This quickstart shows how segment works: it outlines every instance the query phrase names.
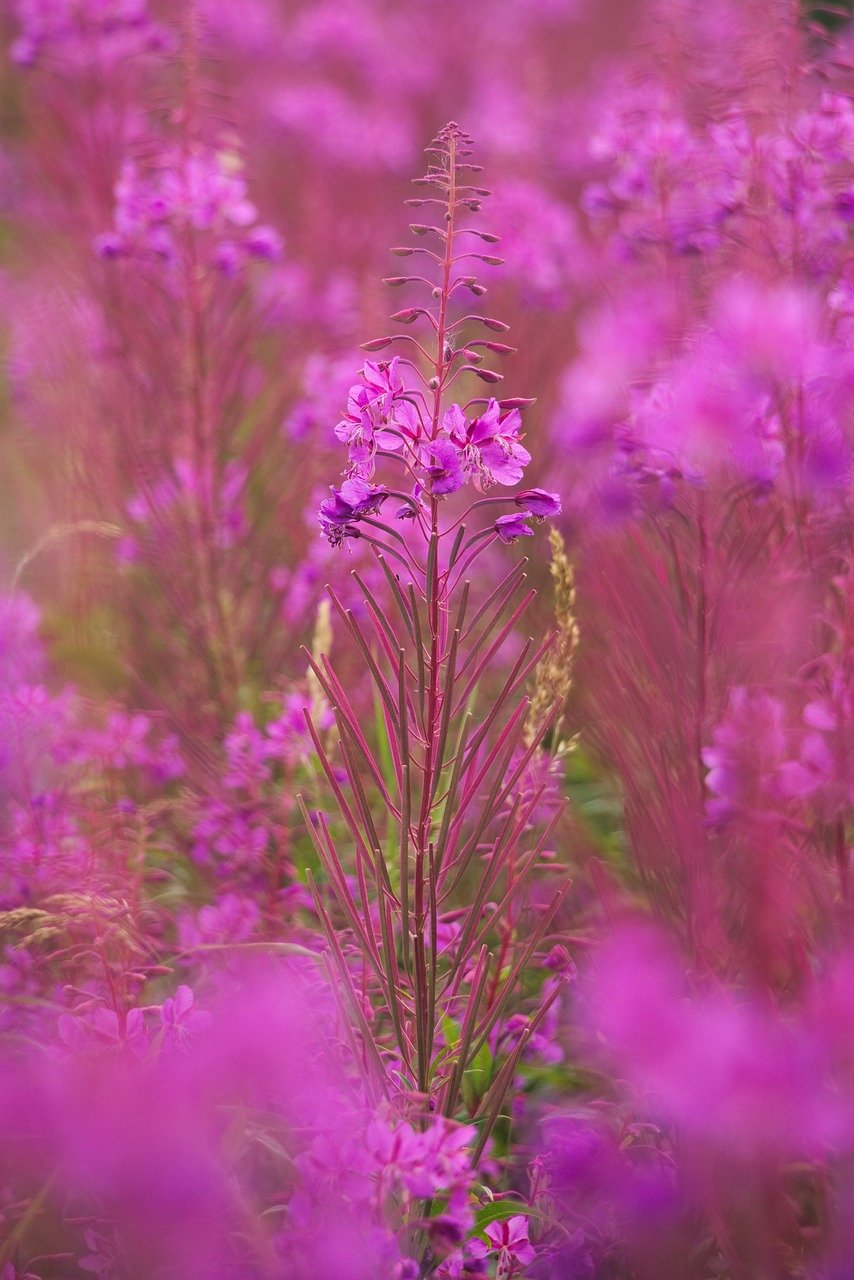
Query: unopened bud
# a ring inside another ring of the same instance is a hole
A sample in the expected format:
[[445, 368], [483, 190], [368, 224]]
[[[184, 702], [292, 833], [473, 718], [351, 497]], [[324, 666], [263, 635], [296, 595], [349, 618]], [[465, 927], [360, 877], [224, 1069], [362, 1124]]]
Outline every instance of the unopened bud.
[[498, 332], [505, 332], [509, 330], [509, 325], [499, 320], [490, 317], [472, 316], [470, 319], [477, 320], [489, 329]]
[[483, 341], [477, 344], [484, 346], [486, 349], [498, 354], [512, 354], [516, 352], [516, 348], [507, 344], [491, 341]]

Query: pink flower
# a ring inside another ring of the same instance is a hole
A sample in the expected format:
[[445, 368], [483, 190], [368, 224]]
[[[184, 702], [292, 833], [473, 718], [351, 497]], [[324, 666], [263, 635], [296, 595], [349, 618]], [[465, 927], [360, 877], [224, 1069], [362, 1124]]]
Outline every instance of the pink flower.
[[462, 487], [465, 479], [458, 450], [451, 441], [439, 439], [424, 450], [431, 461], [425, 467], [431, 495], [442, 496], [455, 492]]
[[527, 517], [517, 514], [508, 514], [498, 518], [495, 522], [494, 529], [504, 543], [513, 543], [523, 536], [533, 536], [533, 532], [527, 524]]
[[738, 813], [751, 812], [755, 815], [766, 812], [782, 790], [781, 770], [786, 749], [786, 737], [783, 706], [780, 700], [738, 687], [732, 690], [726, 715], [713, 729], [713, 745], [703, 749], [702, 758], [708, 769], [706, 784], [712, 795], [707, 804], [707, 813], [714, 821], [724, 821]]
[[[337, 439], [348, 445], [352, 474], [366, 479], [372, 475], [374, 466], [373, 460], [377, 449], [396, 450], [402, 446], [400, 433], [386, 428], [394, 424], [394, 412], [404, 393], [403, 384], [397, 371], [399, 358], [395, 357], [389, 364], [366, 361], [361, 376], [362, 381], [350, 388], [346, 415], [334, 428]], [[410, 427], [410, 416], [405, 414], [405, 426]]]
[[178, 988], [174, 997], [166, 1000], [161, 1007], [160, 1012], [164, 1038], [164, 1044], [185, 1052], [194, 1034], [207, 1029], [211, 1021], [211, 1014], [195, 1008], [195, 998], [191, 987], [182, 984]]
[[132, 1008], [120, 1015], [114, 1009], [99, 1005], [93, 1010], [79, 1016], [61, 1015], [59, 1019], [59, 1034], [66, 1047], [73, 1051], [88, 1053], [109, 1052], [121, 1053], [128, 1048], [135, 1056], [142, 1056], [148, 1049], [148, 1035], [144, 1023], [144, 1011], [139, 1008]]
[[322, 503], [318, 515], [322, 531], [333, 547], [340, 546], [345, 537], [359, 537], [359, 532], [351, 527], [364, 516], [376, 513], [389, 494], [380, 486], [372, 486], [358, 475], [344, 482], [340, 490], [333, 487], [331, 491], [333, 496]]
[[514, 496], [513, 500], [516, 505], [539, 521], [559, 515], [561, 511], [561, 504], [559, 495], [540, 489], [536, 488], [531, 490], [520, 491]]
[[509, 1218], [490, 1223], [485, 1227], [485, 1234], [490, 1242], [488, 1246], [483, 1240], [476, 1238], [469, 1242], [469, 1250], [474, 1258], [484, 1258], [491, 1253], [497, 1253], [497, 1277], [510, 1277], [518, 1266], [526, 1266], [535, 1260], [536, 1253], [529, 1240], [527, 1218], [522, 1215], [515, 1215]]
[[188, 230], [211, 238], [209, 261], [227, 275], [236, 275], [251, 257], [273, 260], [281, 254], [282, 240], [273, 228], [256, 225], [257, 209], [248, 197], [239, 157], [229, 150], [207, 147], [185, 156], [169, 149], [160, 158], [159, 167], [151, 172], [141, 172], [135, 161], [125, 161], [115, 187], [116, 205], [113, 230], [96, 238], [96, 249], [102, 257], [113, 258], [128, 255], [152, 257], [169, 264], [179, 261], [181, 237]]
[[443, 426], [452, 442], [460, 450], [463, 470], [474, 479], [479, 488], [486, 488], [497, 482], [503, 485], [514, 485], [522, 479], [523, 469], [530, 461], [530, 454], [520, 444], [521, 417], [518, 408], [502, 415], [498, 401], [492, 399], [483, 415], [469, 422], [458, 405], [454, 405], [444, 416]]

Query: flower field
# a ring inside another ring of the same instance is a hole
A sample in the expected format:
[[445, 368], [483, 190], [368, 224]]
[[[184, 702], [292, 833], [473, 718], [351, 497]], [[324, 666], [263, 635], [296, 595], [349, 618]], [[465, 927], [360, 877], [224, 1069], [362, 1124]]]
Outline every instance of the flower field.
[[854, 36], [848, 8], [777, 0], [423, 0], [6, 0], [0, 22], [0, 1280], [779, 1280], [854, 1278]]

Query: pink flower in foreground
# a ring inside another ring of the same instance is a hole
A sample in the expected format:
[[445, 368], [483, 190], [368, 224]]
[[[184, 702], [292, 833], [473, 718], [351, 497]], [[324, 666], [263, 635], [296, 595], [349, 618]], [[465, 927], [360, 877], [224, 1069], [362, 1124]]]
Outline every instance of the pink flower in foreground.
[[530, 455], [520, 443], [521, 417], [518, 408], [502, 415], [499, 401], [491, 399], [485, 413], [469, 422], [458, 405], [454, 405], [445, 415], [443, 425], [452, 442], [460, 451], [463, 468], [479, 487], [486, 488], [495, 483], [510, 485], [518, 483], [522, 478], [524, 468], [531, 460]]
[[322, 531], [333, 547], [340, 546], [345, 537], [359, 537], [359, 531], [351, 527], [364, 516], [376, 513], [389, 494], [382, 486], [372, 486], [360, 477], [355, 477], [344, 482], [340, 490], [333, 487], [331, 491], [333, 496], [322, 503], [318, 515]]
[[469, 1244], [469, 1250], [474, 1258], [484, 1258], [491, 1254], [497, 1253], [497, 1277], [508, 1277], [513, 1275], [519, 1265], [523, 1267], [536, 1260], [536, 1253], [529, 1240], [527, 1219], [522, 1214], [488, 1224], [484, 1230], [490, 1244], [476, 1237]]
[[429, 445], [425, 451], [430, 460], [425, 466], [425, 471], [428, 478], [429, 492], [435, 496], [442, 496], [455, 492], [463, 486], [465, 478], [458, 451], [450, 441], [440, 439]]
[[556, 516], [561, 513], [561, 503], [559, 495], [541, 489], [537, 488], [530, 490], [520, 491], [513, 498], [514, 504], [539, 521]]
[[500, 517], [495, 521], [494, 528], [503, 543], [513, 543], [523, 536], [533, 536], [533, 531], [527, 526], [527, 517], [517, 514], [508, 514]]
[[[397, 403], [404, 395], [404, 387], [397, 370], [399, 358], [395, 357], [389, 364], [366, 361], [361, 376], [361, 381], [350, 388], [346, 414], [334, 429], [336, 437], [348, 446], [351, 470], [354, 475], [367, 479], [373, 472], [376, 449], [399, 450], [401, 443], [400, 434], [387, 428], [394, 425], [393, 418]], [[409, 414], [405, 421], [409, 425]]]

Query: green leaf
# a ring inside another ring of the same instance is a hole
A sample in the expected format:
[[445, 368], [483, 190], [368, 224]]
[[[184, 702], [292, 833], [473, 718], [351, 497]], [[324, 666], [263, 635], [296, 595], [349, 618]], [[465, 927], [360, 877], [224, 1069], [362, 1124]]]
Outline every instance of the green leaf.
[[378, 752], [382, 775], [389, 793], [393, 793], [396, 783], [391, 750], [386, 722], [382, 709], [382, 704], [380, 696], [374, 685], [373, 690], [373, 698]]
[[496, 1200], [475, 1212], [475, 1225], [469, 1237], [478, 1236], [486, 1241], [485, 1228], [493, 1222], [509, 1219], [514, 1216], [521, 1215], [534, 1218], [538, 1216], [531, 1207], [517, 1201], [503, 1200]]
[[459, 1041], [460, 1035], [460, 1027], [458, 1023], [447, 1015], [442, 1018], [442, 1028], [446, 1043], [449, 1048], [456, 1046]]
[[473, 1110], [477, 1103], [487, 1090], [492, 1078], [492, 1071], [493, 1059], [487, 1043], [484, 1043], [469, 1061], [463, 1074], [462, 1087], [463, 1096], [469, 1109]]

